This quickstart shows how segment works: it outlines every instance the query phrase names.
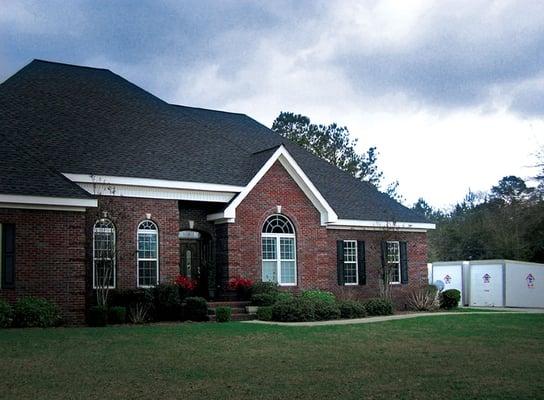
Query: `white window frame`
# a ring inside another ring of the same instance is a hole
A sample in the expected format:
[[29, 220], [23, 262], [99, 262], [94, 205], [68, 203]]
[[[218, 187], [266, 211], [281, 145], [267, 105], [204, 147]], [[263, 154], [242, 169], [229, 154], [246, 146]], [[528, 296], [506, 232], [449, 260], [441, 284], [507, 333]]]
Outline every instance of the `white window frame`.
[[[397, 264], [398, 276], [398, 281], [392, 281], [390, 280], [389, 284], [398, 285], [396, 284], [401, 284], [401, 263], [400, 256], [401, 258], [400, 249], [400, 242], [398, 241], [387, 241], [385, 259], [386, 257], [386, 263], [388, 268], [393, 268], [391, 267], [393, 264]], [[393, 262], [389, 262], [389, 246], [390, 242], [391, 244], [395, 243], [397, 244], [398, 254], [398, 262], [394, 263]], [[391, 275], [390, 278], [391, 280]]]
[[[136, 236], [136, 242], [137, 246], [136, 253], [137, 258], [136, 269], [136, 283], [138, 288], [150, 288], [154, 287], [159, 283], [160, 279], [159, 274], [160, 270], [159, 265], [159, 254], [160, 242], [158, 226], [154, 221], [150, 220], [143, 220], [138, 224], [138, 228]], [[152, 232], [154, 232], [156, 239], [156, 258], [140, 258], [139, 239], [139, 234], [146, 234], [148, 235]], [[156, 283], [153, 285], [140, 285], [139, 276], [139, 269], [140, 261], [156, 261]], [[144, 229], [140, 229], [141, 225], [147, 222], [153, 224], [156, 230]]]
[[[264, 233], [261, 228], [261, 275], [263, 270], [264, 262], [265, 261], [276, 261], [276, 274], [277, 284], [280, 286], [297, 286], [298, 278], [296, 233]], [[281, 272], [281, 261], [287, 261], [294, 262], [294, 283], [281, 283], [282, 279]], [[263, 257], [263, 238], [274, 238], [276, 242], [276, 259], [274, 260], [269, 259], [265, 260]], [[293, 251], [294, 259], [281, 259], [281, 238], [286, 238], [293, 239]], [[272, 217], [277, 215], [286, 218], [294, 232], [295, 232], [294, 227], [290, 219], [281, 214], [274, 214], [266, 218], [265, 223]]]
[[[93, 272], [92, 270], [93, 278], [93, 289], [99, 289], [96, 285], [96, 261], [97, 261], [95, 249], [96, 239], [96, 232], [100, 229], [104, 232], [107, 230], [111, 230], [113, 238], [113, 245], [115, 249], [116, 243], [116, 230], [115, 226], [112, 221], [106, 218], [98, 219], [93, 226], [93, 238], [92, 236], [93, 247], [92, 252], [93, 250]], [[115, 254], [112, 261], [113, 266], [112, 271], [113, 281], [113, 285], [104, 288], [111, 289], [116, 289], [116, 259]], [[111, 224], [112, 228], [101, 228], [97, 228], [97, 224], [103, 221], [107, 221]], [[102, 260], [102, 258], [99, 259]]]
[[[344, 278], [344, 282], [343, 282], [345, 286], [354, 286], [359, 285], [359, 281], [358, 254], [358, 245], [357, 240], [344, 240], [343, 243], [354, 243], [355, 245], [354, 250], [355, 248], [355, 261], [346, 261], [345, 258], [345, 247], [342, 249], [344, 253], [343, 257], [344, 261], [343, 260], [344, 275], [343, 273]], [[346, 264], [355, 264], [355, 270], [356, 282], [347, 283], [345, 278]]]

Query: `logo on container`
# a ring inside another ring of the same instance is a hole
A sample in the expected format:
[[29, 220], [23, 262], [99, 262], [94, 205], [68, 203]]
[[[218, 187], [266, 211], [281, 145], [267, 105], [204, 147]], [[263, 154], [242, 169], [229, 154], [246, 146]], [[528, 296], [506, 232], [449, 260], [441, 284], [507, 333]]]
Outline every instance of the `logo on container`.
[[483, 279], [483, 283], [485, 284], [489, 284], [490, 282], [490, 280], [491, 276], [487, 273], [482, 277]]
[[444, 280], [445, 284], [449, 284], [451, 283], [451, 279], [452, 279], [450, 275], [446, 275], [445, 277], [444, 275]]
[[535, 278], [531, 273], [529, 273], [526, 278], [525, 278], [527, 282], [527, 286], [529, 289], [533, 289], [534, 288]]

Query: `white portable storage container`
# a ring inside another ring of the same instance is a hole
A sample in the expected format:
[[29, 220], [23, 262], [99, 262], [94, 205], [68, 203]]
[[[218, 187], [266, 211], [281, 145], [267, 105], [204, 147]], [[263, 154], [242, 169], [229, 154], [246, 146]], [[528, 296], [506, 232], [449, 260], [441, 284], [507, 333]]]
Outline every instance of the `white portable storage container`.
[[539, 307], [544, 308], [544, 264], [539, 264], [526, 262], [512, 261], [506, 260], [505, 265], [506, 272], [505, 275], [506, 286], [505, 297], [505, 306], [510, 307]]
[[504, 307], [504, 273], [504, 264], [496, 261], [470, 261], [469, 268], [470, 273], [469, 278], [469, 306], [481, 306]]
[[537, 308], [544, 308], [544, 264], [519, 261], [503, 260], [484, 260], [480, 261], [466, 261], [436, 262], [429, 265], [429, 284], [441, 280], [444, 284], [444, 290], [451, 289], [456, 289], [461, 292], [462, 304], [472, 306]]
[[[432, 272], [429, 276], [429, 283], [434, 285], [437, 281], [441, 281], [444, 285], [444, 290], [453, 289], [458, 289], [461, 293], [461, 299], [463, 299], [464, 292], [463, 275], [463, 262], [437, 262], [432, 264]], [[464, 304], [463, 300], [460, 305]]]

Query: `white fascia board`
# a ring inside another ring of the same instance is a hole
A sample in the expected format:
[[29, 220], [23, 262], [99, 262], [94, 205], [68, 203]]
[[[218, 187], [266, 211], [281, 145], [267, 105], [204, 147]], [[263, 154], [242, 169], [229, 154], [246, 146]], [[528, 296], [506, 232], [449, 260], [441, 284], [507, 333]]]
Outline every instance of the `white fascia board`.
[[223, 213], [213, 214], [207, 217], [210, 221], [218, 219], [232, 221], [236, 218], [236, 209], [268, 171], [272, 166], [278, 159], [297, 184], [320, 212], [322, 226], [327, 223], [336, 221], [338, 218], [336, 214], [308, 177], [292, 157], [282, 144], [273, 154], [247, 185], [229, 205]]
[[98, 175], [80, 174], [62, 173], [65, 177], [74, 182], [79, 183], [104, 184], [115, 185], [131, 186], [148, 187], [191, 190], [212, 191], [235, 193], [241, 192], [245, 186], [240, 186], [217, 184], [198, 182], [176, 181], [159, 179], [154, 179], [125, 177]]
[[60, 198], [60, 197], [33, 196], [0, 194], [0, 206], [1, 208], [3, 203], [9, 204], [11, 208], [15, 207], [17, 205], [26, 206], [23, 208], [29, 208], [29, 206], [40, 206], [39, 209], [54, 207], [65, 208], [71, 209], [72, 208], [77, 208], [98, 207], [97, 199]]
[[435, 229], [437, 225], [430, 223], [400, 222], [384, 221], [362, 220], [338, 219], [336, 222], [327, 224], [327, 228], [332, 229], [367, 229], [384, 230], [388, 229], [393, 230], [414, 230], [423, 231]]

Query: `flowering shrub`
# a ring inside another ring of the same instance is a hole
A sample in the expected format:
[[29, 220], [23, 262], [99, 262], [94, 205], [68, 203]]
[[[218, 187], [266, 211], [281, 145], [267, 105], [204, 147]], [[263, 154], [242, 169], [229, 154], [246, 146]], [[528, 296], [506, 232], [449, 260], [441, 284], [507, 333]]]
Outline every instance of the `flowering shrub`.
[[179, 275], [175, 278], [174, 283], [175, 285], [188, 291], [193, 291], [196, 287], [196, 281], [192, 279], [185, 276]]
[[234, 277], [229, 280], [229, 287], [232, 289], [237, 291], [238, 295], [241, 300], [246, 300], [249, 298], [252, 286], [253, 286], [253, 281], [249, 279], [245, 278], [238, 277]]
[[253, 283], [253, 281], [247, 278], [235, 277], [236, 278], [231, 278], [229, 281], [229, 286], [231, 289], [239, 291], [244, 290], [248, 290], [252, 287]]

